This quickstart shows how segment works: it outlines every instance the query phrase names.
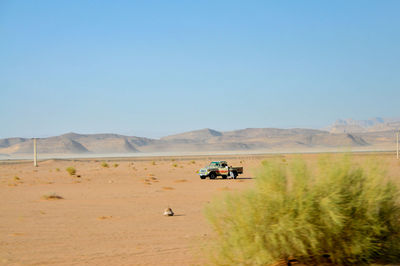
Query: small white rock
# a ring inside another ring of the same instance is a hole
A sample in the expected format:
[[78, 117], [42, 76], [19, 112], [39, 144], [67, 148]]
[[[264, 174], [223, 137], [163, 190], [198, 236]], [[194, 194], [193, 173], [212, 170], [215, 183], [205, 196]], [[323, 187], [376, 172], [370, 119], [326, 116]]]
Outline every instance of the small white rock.
[[174, 213], [171, 208], [167, 208], [167, 210], [166, 208], [163, 214], [165, 216], [173, 216], [174, 214]]

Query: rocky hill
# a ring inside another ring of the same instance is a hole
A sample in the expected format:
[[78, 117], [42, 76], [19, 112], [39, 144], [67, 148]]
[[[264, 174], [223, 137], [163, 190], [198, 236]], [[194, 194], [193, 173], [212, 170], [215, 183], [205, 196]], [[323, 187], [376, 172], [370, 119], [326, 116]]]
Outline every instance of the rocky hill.
[[[362, 149], [366, 148], [377, 149], [385, 149], [394, 147], [395, 138], [392, 130], [370, 130], [380, 125], [387, 125], [394, 122], [376, 120], [375, 122], [356, 123], [352, 121], [337, 122], [330, 132], [322, 130], [306, 129], [297, 128], [291, 129], [265, 128], [251, 128], [222, 132], [211, 129], [202, 129], [164, 137], [160, 139], [154, 139], [114, 134], [82, 134], [70, 133], [58, 136], [38, 139], [38, 152], [42, 154], [124, 154], [142, 152], [174, 152], [229, 151], [278, 151], [282, 150], [286, 151], [318, 150], [337, 148], [349, 148]], [[19, 138], [0, 139], [0, 153], [3, 157], [8, 155], [29, 154], [33, 152], [33, 139]], [[363, 130], [338, 132], [337, 126], [359, 127]]]

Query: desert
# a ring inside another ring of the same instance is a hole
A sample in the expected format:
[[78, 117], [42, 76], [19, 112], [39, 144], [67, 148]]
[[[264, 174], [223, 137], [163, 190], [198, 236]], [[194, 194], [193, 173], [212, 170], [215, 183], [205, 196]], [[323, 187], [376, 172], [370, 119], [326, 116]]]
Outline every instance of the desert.
[[0, 0], [0, 266], [39, 265], [252, 265], [269, 266], [400, 265], [400, 21], [398, 0], [274, 1], [26, 1]]
[[[246, 190], [254, 185], [254, 172], [265, 159], [275, 159], [290, 160], [301, 157], [308, 163], [314, 164], [322, 154], [281, 154], [279, 155], [252, 155], [152, 157], [39, 160], [39, 167], [34, 167], [31, 161], [1, 161], [0, 166], [0, 214], [0, 264], [5, 265], [200, 265], [208, 263], [208, 259], [203, 250], [203, 246], [212, 238], [213, 232], [204, 215], [204, 208], [213, 200], [225, 194]], [[231, 179], [201, 180], [196, 172], [213, 160], [227, 160], [230, 164], [244, 167], [245, 173], [235, 180]], [[354, 153], [354, 161], [361, 161], [371, 159], [381, 160], [387, 166], [389, 178], [400, 184], [400, 164], [393, 153]], [[168, 206], [172, 209], [176, 215], [169, 217], [163, 216], [163, 212]], [[66, 169], [71, 167], [76, 171], [71, 175]]]

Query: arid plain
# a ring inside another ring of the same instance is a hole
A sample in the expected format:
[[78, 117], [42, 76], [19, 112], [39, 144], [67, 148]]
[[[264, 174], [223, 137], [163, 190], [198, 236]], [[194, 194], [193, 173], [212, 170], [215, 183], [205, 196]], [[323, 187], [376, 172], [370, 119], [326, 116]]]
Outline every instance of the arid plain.
[[[204, 215], [204, 209], [215, 197], [249, 188], [254, 185], [254, 173], [262, 160], [274, 158], [289, 160], [295, 157], [301, 157], [311, 163], [315, 163], [320, 155], [316, 154], [305, 154], [301, 155], [263, 155], [176, 157], [62, 160], [39, 161], [39, 167], [34, 167], [31, 161], [4, 161], [0, 163], [0, 265], [201, 265], [207, 262], [201, 251], [203, 246], [212, 236], [212, 232]], [[195, 172], [213, 160], [227, 160], [231, 165], [244, 167], [244, 174], [235, 180], [201, 180]], [[400, 184], [400, 164], [393, 153], [361, 153], [353, 155], [354, 160], [377, 159], [387, 165], [388, 177]], [[169, 205], [176, 214], [172, 217], [163, 217], [163, 212]], [[74, 167], [76, 171], [75, 175], [71, 175], [66, 171], [66, 167]], [[48, 195], [57, 195], [63, 199], [48, 199]]]

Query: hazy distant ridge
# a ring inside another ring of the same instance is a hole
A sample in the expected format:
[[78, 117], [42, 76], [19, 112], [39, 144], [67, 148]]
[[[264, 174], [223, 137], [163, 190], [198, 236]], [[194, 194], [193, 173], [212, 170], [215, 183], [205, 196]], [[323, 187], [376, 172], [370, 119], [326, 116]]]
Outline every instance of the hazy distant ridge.
[[345, 120], [339, 119], [333, 124], [326, 128], [326, 130], [332, 133], [352, 133], [371, 132], [388, 131], [392, 130], [392, 131], [400, 129], [400, 117], [394, 118], [386, 118], [376, 117], [365, 120], [343, 119]]
[[[390, 147], [394, 144], [393, 130], [384, 131], [382, 126], [395, 125], [399, 122], [381, 119], [358, 122], [354, 120], [338, 120], [330, 127], [330, 131], [298, 128], [290, 129], [266, 128], [251, 128], [222, 132], [211, 129], [202, 129], [164, 137], [160, 139], [154, 139], [114, 134], [84, 134], [70, 133], [58, 136], [38, 139], [38, 152], [46, 154], [100, 154], [148, 152], [184, 152], [207, 151], [269, 150], [290, 149], [298, 150], [312, 148], [322, 149], [326, 148], [371, 147]], [[25, 154], [32, 153], [33, 143], [31, 139], [23, 138], [0, 139], [0, 154]], [[374, 127], [380, 130], [373, 131]], [[343, 133], [339, 131], [346, 128]], [[355, 127], [358, 130], [352, 131]]]

